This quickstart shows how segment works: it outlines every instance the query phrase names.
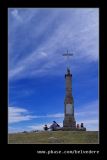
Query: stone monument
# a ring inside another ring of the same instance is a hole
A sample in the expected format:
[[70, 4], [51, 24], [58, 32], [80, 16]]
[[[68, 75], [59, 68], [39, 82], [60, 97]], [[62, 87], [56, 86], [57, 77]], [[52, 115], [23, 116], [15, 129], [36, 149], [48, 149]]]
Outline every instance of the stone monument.
[[[71, 75], [69, 64], [67, 68], [67, 73], [65, 75], [66, 87], [66, 91], [64, 103], [64, 117], [63, 126], [62, 130], [75, 130], [73, 131], [78, 130], [78, 131], [81, 130], [86, 131], [86, 129], [83, 125], [83, 123], [80, 124], [82, 124], [81, 126], [83, 127], [78, 127], [79, 125], [76, 126], [76, 123], [74, 113], [74, 99], [72, 93], [72, 73]], [[70, 55], [71, 56], [74, 54], [69, 54], [67, 50], [67, 53], [62, 55], [67, 56], [67, 60], [70, 60], [68, 59]]]

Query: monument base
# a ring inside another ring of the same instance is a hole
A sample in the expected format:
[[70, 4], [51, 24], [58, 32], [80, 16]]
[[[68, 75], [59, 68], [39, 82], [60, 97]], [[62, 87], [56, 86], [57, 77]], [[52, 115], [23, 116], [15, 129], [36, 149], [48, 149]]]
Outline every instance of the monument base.
[[76, 122], [74, 116], [70, 115], [68, 115], [66, 114], [64, 118], [63, 125], [64, 128], [70, 128], [75, 129], [76, 127]]
[[61, 130], [66, 131], [86, 131], [86, 130], [85, 126], [84, 128], [76, 128], [66, 127], [62, 127]]

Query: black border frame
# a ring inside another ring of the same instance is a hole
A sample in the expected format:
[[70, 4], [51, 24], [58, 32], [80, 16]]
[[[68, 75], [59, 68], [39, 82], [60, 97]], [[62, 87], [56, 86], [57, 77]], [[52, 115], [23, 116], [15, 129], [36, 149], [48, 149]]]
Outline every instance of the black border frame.
[[[7, 109], [8, 101], [7, 99], [8, 95], [8, 46], [8, 16], [8, 8], [20, 8], [24, 7], [29, 8], [31, 7], [36, 8], [40, 8], [45, 7], [54, 8], [65, 8], [63, 7], [70, 8], [99, 8], [100, 12], [100, 38], [99, 36], [100, 44], [100, 51], [99, 74], [99, 84], [100, 110], [99, 108], [100, 114], [100, 144], [75, 144], [71, 145], [67, 144], [60, 144], [54, 145], [48, 144], [50, 145], [44, 144], [36, 145], [30, 145], [27, 147], [23, 147], [27, 149], [22, 150], [18, 148], [19, 156], [22, 154], [28, 155], [31, 158], [32, 155], [35, 160], [36, 150], [42, 150], [71, 150], [69, 149], [74, 150], [74, 149], [81, 150], [81, 149], [86, 150], [90, 150], [88, 149], [95, 150], [99, 150], [100, 152], [100, 156], [102, 156], [102, 160], [104, 158], [105, 148], [104, 150], [103, 143], [105, 146], [106, 142], [106, 123], [105, 125], [106, 118], [107, 108], [105, 104], [106, 104], [106, 91], [105, 87], [107, 82], [105, 77], [106, 67], [105, 69], [106, 59], [105, 57], [106, 53], [106, 41], [104, 41], [105, 34], [104, 30], [105, 30], [105, 32], [107, 27], [104, 19], [106, 14], [106, 6], [103, 4], [101, 4], [100, 0], [68, 0], [64, 1], [58, 0], [60, 1], [52, 0], [48, 1], [42, 0], [44, 1], [36, 0], [6, 0], [9, 2], [3, 1], [0, 7], [1, 13], [1, 22], [2, 22], [0, 26], [1, 35], [1, 53], [2, 51], [1, 58], [1, 64], [0, 62], [1, 68], [0, 66], [1, 71], [1, 75], [2, 83], [0, 88], [2, 88], [2, 93], [0, 97], [1, 97], [2, 106], [0, 112], [0, 129], [0, 143], [3, 144], [8, 144], [8, 124], [8, 113]], [[100, 158], [99, 155], [94, 154], [90, 155], [89, 154], [87, 155], [73, 155], [74, 156], [82, 158], [84, 157], [87, 158], [87, 156], [92, 159], [93, 155], [95, 159]], [[66, 156], [66, 159], [69, 156], [73, 159], [72, 155], [67, 155], [63, 155], [63, 157]], [[45, 154], [41, 155], [41, 153], [39, 156], [44, 158]], [[15, 152], [16, 153], [17, 153], [17, 149], [14, 148]], [[54, 155], [49, 155], [49, 157], [53, 156]], [[57, 155], [57, 157], [59, 156], [61, 155]]]

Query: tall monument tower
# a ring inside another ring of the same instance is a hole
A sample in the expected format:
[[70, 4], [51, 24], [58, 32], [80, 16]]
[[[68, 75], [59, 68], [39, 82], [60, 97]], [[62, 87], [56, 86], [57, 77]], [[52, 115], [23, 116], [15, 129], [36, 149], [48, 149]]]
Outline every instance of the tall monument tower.
[[74, 101], [72, 93], [72, 75], [70, 71], [69, 62], [69, 56], [72, 56], [73, 54], [68, 53], [68, 50], [66, 54], [63, 54], [63, 56], [67, 56], [67, 64], [68, 62], [67, 67], [67, 73], [65, 75], [66, 87], [66, 91], [64, 103], [64, 117], [63, 126], [62, 130], [71, 130], [82, 131], [86, 131], [86, 129], [83, 125], [83, 124], [82, 122], [80, 128], [78, 123], [76, 127], [76, 123], [74, 113]]
[[67, 69], [67, 73], [65, 74], [66, 88], [66, 93], [64, 103], [64, 116], [63, 127], [66, 128], [75, 129], [76, 127], [76, 122], [74, 116], [74, 100], [72, 94], [72, 74], [70, 73], [69, 60], [69, 56], [72, 56], [73, 54], [68, 53], [68, 50], [67, 53], [62, 55], [67, 56], [67, 64], [68, 62], [67, 66], [68, 64]]
[[70, 70], [71, 69], [67, 68], [67, 73], [65, 74], [66, 86], [66, 92], [64, 104], [64, 117], [63, 126], [64, 128], [68, 128], [75, 129], [76, 127], [76, 123], [74, 115], [74, 100], [72, 94], [72, 73], [71, 75]]

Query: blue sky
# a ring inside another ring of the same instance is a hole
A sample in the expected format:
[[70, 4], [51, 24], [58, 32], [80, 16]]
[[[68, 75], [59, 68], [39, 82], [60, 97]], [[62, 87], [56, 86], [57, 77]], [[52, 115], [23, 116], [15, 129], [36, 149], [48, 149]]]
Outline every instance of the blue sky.
[[69, 61], [71, 70], [73, 77], [72, 84], [73, 88], [74, 106], [76, 122], [79, 123], [83, 122], [87, 130], [98, 130], [99, 122], [99, 109], [98, 86], [98, 76], [99, 54], [99, 10], [96, 8], [27, 8], [12, 8], [8, 10], [8, 63], [9, 61], [8, 69], [9, 96], [8, 123], [9, 123], [8, 128], [9, 132], [19, 132], [24, 130], [28, 130], [41, 129], [46, 124], [50, 125], [54, 119], [56, 121], [62, 126], [63, 121], [64, 117], [64, 109], [65, 87], [65, 80], [64, 76], [66, 72], [67, 62], [66, 58], [61, 55], [67, 51], [67, 49], [75, 54]]

